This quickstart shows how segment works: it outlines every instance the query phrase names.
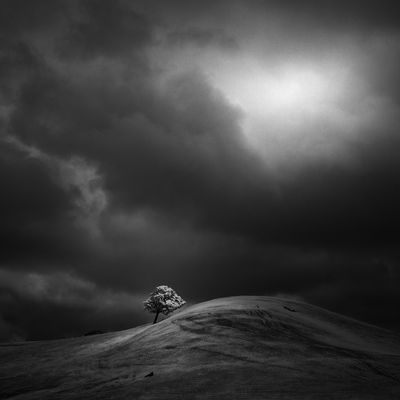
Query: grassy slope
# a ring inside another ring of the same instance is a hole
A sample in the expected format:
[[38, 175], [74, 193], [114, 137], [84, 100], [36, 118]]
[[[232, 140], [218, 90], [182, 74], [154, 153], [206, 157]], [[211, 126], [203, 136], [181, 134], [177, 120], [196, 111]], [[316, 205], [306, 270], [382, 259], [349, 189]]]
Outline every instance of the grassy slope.
[[[63, 340], [0, 345], [0, 398], [29, 399], [252, 399], [400, 399], [400, 337], [394, 333], [303, 303], [267, 297], [232, 297], [203, 303], [190, 307], [155, 325], [147, 325], [120, 332]], [[144, 377], [153, 371], [154, 376]]]

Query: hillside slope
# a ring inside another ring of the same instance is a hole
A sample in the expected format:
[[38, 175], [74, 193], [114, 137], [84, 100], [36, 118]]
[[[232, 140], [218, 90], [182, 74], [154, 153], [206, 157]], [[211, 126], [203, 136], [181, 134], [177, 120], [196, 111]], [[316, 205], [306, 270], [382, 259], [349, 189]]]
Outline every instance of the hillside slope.
[[19, 399], [245, 399], [400, 399], [400, 337], [394, 333], [303, 303], [268, 297], [251, 297], [245, 296], [219, 299], [192, 306], [155, 325], [147, 325], [120, 332], [70, 339], [0, 345], [0, 399]]

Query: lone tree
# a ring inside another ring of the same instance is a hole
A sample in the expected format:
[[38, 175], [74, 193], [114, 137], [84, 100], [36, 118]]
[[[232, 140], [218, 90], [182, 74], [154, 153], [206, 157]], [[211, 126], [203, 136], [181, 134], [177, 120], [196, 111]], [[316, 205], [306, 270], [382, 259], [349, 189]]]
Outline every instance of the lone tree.
[[155, 291], [151, 293], [150, 297], [143, 302], [145, 310], [156, 314], [154, 319], [153, 324], [155, 324], [160, 313], [167, 315], [182, 306], [186, 303], [175, 291], [175, 290], [165, 285], [160, 286], [156, 287]]

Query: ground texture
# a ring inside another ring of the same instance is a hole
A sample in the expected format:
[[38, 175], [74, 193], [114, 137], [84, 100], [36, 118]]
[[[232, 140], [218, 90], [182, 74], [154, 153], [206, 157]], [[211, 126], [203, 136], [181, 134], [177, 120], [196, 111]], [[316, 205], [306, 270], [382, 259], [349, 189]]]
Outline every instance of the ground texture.
[[400, 399], [400, 338], [397, 334], [303, 303], [268, 297], [243, 296], [219, 299], [189, 307], [155, 325], [147, 325], [124, 331], [71, 339], [50, 341], [0, 344], [0, 399], [6, 399], [185, 399], [250, 399]]

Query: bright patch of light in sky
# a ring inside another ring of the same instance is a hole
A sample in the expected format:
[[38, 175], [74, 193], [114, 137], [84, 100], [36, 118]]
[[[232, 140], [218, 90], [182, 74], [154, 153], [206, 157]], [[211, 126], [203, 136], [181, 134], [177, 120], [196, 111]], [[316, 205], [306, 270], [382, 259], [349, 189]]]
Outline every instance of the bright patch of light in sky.
[[218, 90], [229, 103], [242, 110], [241, 127], [244, 139], [248, 146], [272, 168], [307, 159], [322, 158], [348, 163], [352, 158], [352, 144], [370, 123], [370, 116], [377, 113], [376, 99], [371, 99], [366, 83], [357, 74], [357, 58], [348, 53], [336, 53], [330, 57], [323, 56], [319, 58], [315, 56], [297, 58], [270, 56], [252, 52], [222, 53], [179, 48], [174, 51], [158, 48], [151, 58], [163, 69], [165, 81], [186, 71], [198, 71], [204, 75], [210, 85]]
[[346, 77], [345, 69], [335, 65], [329, 66], [303, 65], [294, 63], [275, 66], [266, 66], [253, 60], [240, 63], [232, 64], [214, 69], [210, 74], [212, 83], [223, 92], [229, 101], [243, 109], [249, 117], [270, 114], [292, 118], [297, 118], [305, 114], [315, 114], [324, 107], [333, 105], [339, 101], [344, 94]]
[[242, 126], [243, 132], [249, 144], [259, 153], [273, 163], [293, 153], [314, 157], [329, 152], [338, 152], [338, 148], [343, 142], [343, 135], [354, 127], [354, 121], [346, 110], [346, 103], [353, 88], [349, 88], [350, 71], [345, 65], [323, 62], [319, 65], [299, 62], [283, 63], [271, 65], [252, 58], [216, 64], [208, 75], [212, 84], [222, 92], [229, 102], [237, 106], [244, 111]]
[[251, 70], [246, 73], [239, 71], [228, 72], [216, 78], [214, 84], [222, 90], [227, 95], [228, 99], [242, 108], [251, 114], [267, 112], [271, 110], [278, 111], [298, 112], [305, 108], [310, 108], [317, 105], [328, 97], [332, 97], [330, 90], [331, 85], [328, 79], [321, 74], [314, 70], [301, 69], [293, 68], [283, 68], [279, 71], [270, 71], [260, 68]]

